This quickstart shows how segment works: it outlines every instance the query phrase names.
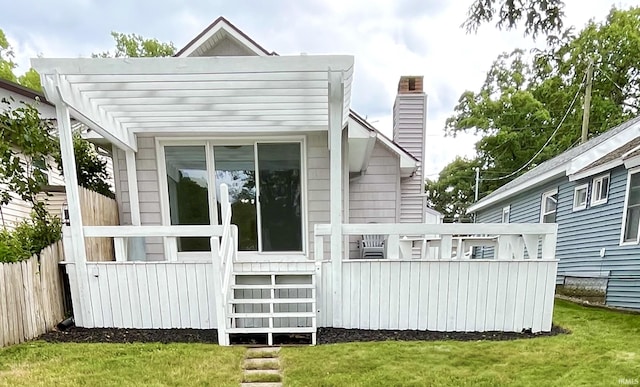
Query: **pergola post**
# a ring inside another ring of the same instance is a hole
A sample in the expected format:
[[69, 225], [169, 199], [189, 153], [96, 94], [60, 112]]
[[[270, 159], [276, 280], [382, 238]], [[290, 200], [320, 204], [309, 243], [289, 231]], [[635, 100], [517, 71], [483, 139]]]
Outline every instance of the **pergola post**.
[[76, 284], [79, 295], [75, 299], [80, 302], [74, 305], [74, 315], [77, 325], [87, 327], [92, 326], [91, 320], [90, 301], [88, 292], [89, 288], [87, 273], [85, 244], [81, 211], [81, 206], [74, 152], [71, 122], [68, 108], [60, 99], [56, 104], [56, 110], [59, 135], [61, 158], [64, 172], [64, 177], [70, 223], [69, 228], [69, 237], [66, 241], [72, 245], [64, 249], [74, 255], [64, 259], [73, 261], [76, 275]]
[[342, 208], [343, 204], [342, 189], [343, 170], [342, 165], [342, 142], [344, 83], [344, 78], [342, 72], [334, 72], [329, 70], [328, 110], [329, 118], [328, 122], [330, 161], [330, 225], [331, 229], [330, 242], [330, 251], [331, 257], [333, 298], [332, 302], [333, 312], [333, 327], [342, 327], [342, 271], [343, 249], [342, 222]]

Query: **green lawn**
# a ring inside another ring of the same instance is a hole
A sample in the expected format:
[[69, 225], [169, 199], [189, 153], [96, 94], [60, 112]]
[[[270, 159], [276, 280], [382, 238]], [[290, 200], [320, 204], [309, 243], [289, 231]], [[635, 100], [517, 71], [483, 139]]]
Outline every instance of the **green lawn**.
[[530, 386], [593, 386], [620, 385], [620, 379], [640, 383], [640, 315], [627, 314], [583, 307], [557, 300], [553, 322], [573, 331], [570, 335], [502, 342], [455, 342], [451, 341], [360, 343], [290, 348], [283, 348], [282, 355], [285, 373], [285, 386], [425, 386], [429, 385], [478, 386], [517, 385]]
[[[619, 385], [620, 378], [631, 382], [640, 381], [640, 316], [587, 308], [557, 300], [554, 321], [571, 330], [572, 334], [553, 337], [501, 342], [395, 342], [325, 345], [314, 347], [285, 347], [281, 352], [286, 386], [323, 386], [488, 385], [533, 385], [538, 386]], [[222, 348], [215, 345], [193, 344], [51, 344], [40, 341], [0, 349], [0, 386], [75, 386], [79, 385], [126, 386], [138, 385], [237, 386], [241, 379], [241, 364], [245, 349], [240, 347]]]
[[54, 344], [40, 342], [33, 342], [2, 349], [0, 349], [0, 386], [195, 386], [238, 386], [241, 379], [241, 363], [245, 350], [239, 347], [226, 348], [208, 344]]

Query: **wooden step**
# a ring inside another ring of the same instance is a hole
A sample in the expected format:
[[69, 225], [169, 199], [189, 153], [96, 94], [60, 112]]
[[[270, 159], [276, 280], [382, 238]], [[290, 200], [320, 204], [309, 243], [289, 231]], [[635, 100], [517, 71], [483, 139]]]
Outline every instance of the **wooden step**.
[[233, 275], [238, 276], [268, 276], [272, 275], [281, 276], [311, 276], [317, 273], [314, 271], [267, 271], [261, 272], [232, 272]]
[[309, 327], [283, 327], [273, 328], [265, 327], [263, 328], [227, 328], [225, 333], [232, 334], [241, 334], [264, 333], [281, 333], [285, 334], [292, 333], [315, 333], [317, 328]]
[[317, 313], [311, 312], [276, 312], [272, 313], [260, 312], [254, 313], [228, 313], [227, 316], [229, 318], [282, 318], [315, 318]]
[[277, 304], [286, 304], [301, 303], [305, 304], [314, 303], [316, 300], [312, 298], [261, 298], [257, 299], [253, 298], [251, 299], [232, 299], [228, 302], [231, 304], [271, 304], [269, 303]]
[[247, 290], [254, 289], [315, 289], [315, 285], [311, 284], [265, 284], [255, 285], [253, 284], [249, 285], [235, 284], [230, 286], [233, 289]]

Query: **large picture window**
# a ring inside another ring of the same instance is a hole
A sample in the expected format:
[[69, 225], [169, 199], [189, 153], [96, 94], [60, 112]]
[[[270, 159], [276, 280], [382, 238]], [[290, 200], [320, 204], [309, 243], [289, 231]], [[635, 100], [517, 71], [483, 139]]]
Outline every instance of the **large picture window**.
[[[169, 197], [171, 224], [210, 224], [208, 199], [215, 197], [216, 203], [212, 208], [217, 210], [217, 223], [221, 223], [220, 198], [220, 187], [223, 183], [228, 186], [232, 212], [231, 222], [238, 226], [238, 250], [260, 252], [303, 252], [302, 169], [302, 142], [212, 142], [207, 146], [164, 146]], [[210, 249], [208, 238], [179, 238], [178, 251], [205, 251]], [[207, 169], [206, 152], [211, 152], [213, 171]], [[212, 178], [215, 194], [209, 195], [207, 183]]]

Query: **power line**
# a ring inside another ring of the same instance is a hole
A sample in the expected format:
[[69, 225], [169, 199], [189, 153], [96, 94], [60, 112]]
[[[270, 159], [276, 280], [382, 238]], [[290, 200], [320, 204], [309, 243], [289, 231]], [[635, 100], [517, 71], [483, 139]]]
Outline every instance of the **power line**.
[[507, 175], [498, 178], [480, 179], [482, 181], [494, 181], [503, 180], [513, 176], [523, 170], [531, 164], [537, 157], [548, 145], [551, 141], [554, 136], [558, 131], [568, 116], [570, 112], [578, 98], [579, 94], [582, 89], [586, 78], [586, 73], [571, 103], [560, 122], [553, 132], [551, 134], [547, 140], [534, 156], [521, 167], [515, 171]]

